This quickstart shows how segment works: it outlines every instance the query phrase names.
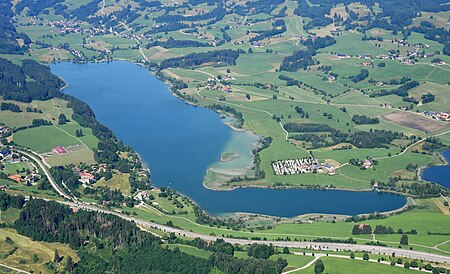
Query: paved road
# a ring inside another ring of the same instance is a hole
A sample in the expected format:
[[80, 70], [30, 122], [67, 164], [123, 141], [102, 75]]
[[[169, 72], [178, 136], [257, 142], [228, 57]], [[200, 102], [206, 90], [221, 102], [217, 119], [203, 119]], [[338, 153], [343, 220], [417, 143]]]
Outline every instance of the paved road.
[[332, 251], [343, 250], [355, 252], [367, 252], [389, 256], [394, 252], [396, 256], [420, 260], [424, 260], [439, 263], [450, 263], [450, 257], [426, 252], [403, 249], [388, 247], [356, 244], [331, 243], [284, 241], [262, 241], [241, 239], [227, 238], [201, 234], [167, 226], [152, 222], [143, 220], [113, 211], [98, 207], [94, 205], [71, 202], [62, 202], [72, 207], [112, 214], [145, 227], [157, 229], [168, 233], [172, 233], [190, 238], [200, 238], [207, 241], [214, 241], [218, 239], [222, 239], [227, 242], [234, 244], [239, 244], [244, 245], [257, 243], [262, 244], [272, 244], [278, 247], [301, 248], [308, 248], [325, 251], [327, 250]]
[[[191, 238], [200, 238], [207, 241], [214, 241], [218, 239], [222, 239], [227, 242], [234, 244], [239, 244], [244, 245], [257, 243], [262, 244], [272, 244], [278, 247], [301, 248], [309, 248], [317, 250], [327, 250], [331, 251], [344, 250], [356, 252], [366, 252], [389, 255], [393, 253], [397, 256], [420, 260], [424, 260], [439, 263], [450, 263], [450, 257], [426, 252], [403, 249], [380, 246], [375, 246], [356, 244], [330, 243], [323, 242], [323, 243], [288, 241], [262, 241], [241, 239], [227, 238], [201, 234], [180, 229], [140, 219], [93, 205], [77, 201], [76, 202], [68, 201], [59, 202], [70, 206], [76, 208], [112, 214], [145, 227], [157, 229], [161, 231]], [[51, 184], [60, 195], [72, 201], [72, 198], [63, 191], [56, 183], [39, 157], [31, 153], [20, 150], [21, 153], [34, 160], [41, 167]]]
[[17, 268], [13, 267], [3, 264], [0, 263], [0, 267], [1, 266], [5, 268], [7, 268], [13, 271], [15, 271], [15, 273], [24, 273], [31, 274], [31, 273]]
[[60, 188], [56, 183], [53, 178], [50, 174], [47, 168], [42, 162], [42, 161], [39, 156], [35, 155], [34, 153], [28, 152], [21, 150], [17, 149], [17, 151], [21, 154], [22, 154], [36, 162], [43, 171], [44, 173], [47, 177], [52, 186], [57, 192], [60, 195], [67, 199], [71, 200], [72, 198], [63, 191]]

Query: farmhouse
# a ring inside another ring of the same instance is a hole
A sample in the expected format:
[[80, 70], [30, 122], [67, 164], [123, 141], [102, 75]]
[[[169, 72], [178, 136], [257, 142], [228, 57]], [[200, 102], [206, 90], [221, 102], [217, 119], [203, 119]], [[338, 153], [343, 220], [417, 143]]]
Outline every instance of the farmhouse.
[[450, 110], [448, 111], [440, 113], [437, 117], [439, 117], [437, 118], [443, 121], [449, 121], [450, 119]]
[[369, 54], [362, 54], [358, 56], [360, 57], [358, 58], [363, 59], [372, 59], [372, 56]]
[[9, 131], [8, 128], [4, 127], [5, 126], [0, 126], [0, 136], [6, 135]]
[[52, 151], [57, 154], [59, 155], [66, 154], [68, 153], [66, 149], [60, 146], [58, 146], [54, 148], [53, 147]]
[[338, 53], [340, 54], [336, 54], [336, 57], [340, 59], [346, 59], [350, 58], [350, 56], [346, 54], [342, 54]]
[[220, 89], [224, 92], [231, 93], [233, 90], [228, 86], [224, 86]]
[[5, 158], [11, 154], [11, 151], [8, 149], [4, 149], [0, 151], [0, 157]]
[[150, 194], [146, 191], [142, 191], [138, 192], [135, 196], [135, 197], [137, 200], [144, 201], [150, 198]]
[[6, 162], [13, 164], [19, 163], [21, 162], [21, 158], [20, 156], [16, 154], [12, 154], [11, 157], [12, 158], [9, 158]]
[[87, 184], [95, 182], [95, 176], [87, 171], [86, 170], [84, 171], [79, 173], [80, 178], [79, 181], [84, 184]]
[[362, 167], [364, 167], [366, 169], [372, 168], [373, 166], [373, 162], [371, 160], [367, 159], [365, 159], [362, 163]]
[[8, 179], [10, 179], [17, 182], [18, 183], [20, 183], [22, 178], [22, 176], [17, 174], [12, 175], [8, 176]]

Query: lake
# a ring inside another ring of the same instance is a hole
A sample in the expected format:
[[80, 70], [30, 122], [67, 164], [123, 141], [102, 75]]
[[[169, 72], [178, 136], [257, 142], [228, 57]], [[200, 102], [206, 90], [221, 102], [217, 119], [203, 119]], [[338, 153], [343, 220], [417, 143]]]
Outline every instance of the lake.
[[[450, 189], [450, 166], [448, 165], [444, 165], [442, 166], [434, 166], [428, 167], [424, 169], [422, 175], [422, 179], [439, 184], [446, 188]], [[448, 163], [450, 159], [450, 150], [443, 151], [443, 155], [447, 161]]]
[[[402, 196], [384, 193], [368, 192], [307, 190], [294, 189], [286, 190], [278, 190], [254, 188], [240, 189], [229, 191], [214, 191], [204, 188], [202, 182], [209, 167], [227, 168], [227, 164], [232, 168], [239, 168], [235, 165], [248, 165], [253, 160], [249, 156], [257, 137], [251, 133], [235, 131], [226, 125], [217, 113], [207, 109], [190, 105], [171, 95], [166, 84], [160, 81], [146, 69], [125, 61], [116, 61], [109, 63], [94, 63], [84, 64], [62, 63], [50, 65], [52, 72], [64, 79], [69, 86], [63, 92], [77, 97], [89, 104], [96, 114], [98, 120], [113, 130], [116, 135], [127, 144], [132, 146], [150, 168], [153, 183], [157, 186], [168, 186], [188, 196], [211, 214], [222, 214], [240, 212], [256, 213], [284, 217], [291, 217], [308, 213], [321, 213], [355, 215], [355, 214], [388, 211], [402, 207], [407, 200]], [[223, 152], [237, 152], [241, 157], [229, 162], [220, 162], [220, 157]]]

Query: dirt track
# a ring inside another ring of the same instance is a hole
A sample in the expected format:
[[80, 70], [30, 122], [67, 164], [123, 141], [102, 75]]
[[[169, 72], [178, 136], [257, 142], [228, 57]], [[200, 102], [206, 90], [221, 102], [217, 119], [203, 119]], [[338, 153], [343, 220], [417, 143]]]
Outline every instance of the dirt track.
[[395, 111], [393, 112], [382, 116], [383, 120], [384, 119], [391, 122], [414, 129], [426, 132], [431, 132], [436, 131], [445, 127], [443, 124], [429, 118], [406, 112]]

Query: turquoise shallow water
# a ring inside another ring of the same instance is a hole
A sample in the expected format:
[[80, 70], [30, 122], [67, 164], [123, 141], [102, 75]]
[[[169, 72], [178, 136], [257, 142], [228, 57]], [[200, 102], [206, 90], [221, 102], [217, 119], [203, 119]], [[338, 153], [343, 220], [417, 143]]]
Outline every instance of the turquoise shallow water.
[[[403, 196], [373, 192], [330, 191], [292, 189], [288, 190], [276, 190], [251, 188], [220, 192], [208, 190], [203, 187], [202, 182], [208, 167], [241, 169], [252, 161], [250, 152], [257, 137], [251, 133], [234, 131], [223, 123], [219, 115], [210, 110], [189, 105], [171, 95], [166, 85], [150, 74], [146, 69], [127, 62], [113, 62], [109, 63], [82, 64], [62, 63], [51, 65], [52, 72], [63, 78], [69, 85], [64, 91], [87, 102], [95, 112], [98, 120], [112, 129], [118, 137], [135, 149], [150, 167], [153, 182], [159, 186], [168, 186], [190, 197], [210, 213], [217, 214], [240, 212], [258, 213], [276, 216], [290, 217], [308, 213], [358, 214], [397, 209], [404, 205], [406, 200]], [[230, 162], [220, 162], [221, 152], [239, 152], [240, 157]]]

